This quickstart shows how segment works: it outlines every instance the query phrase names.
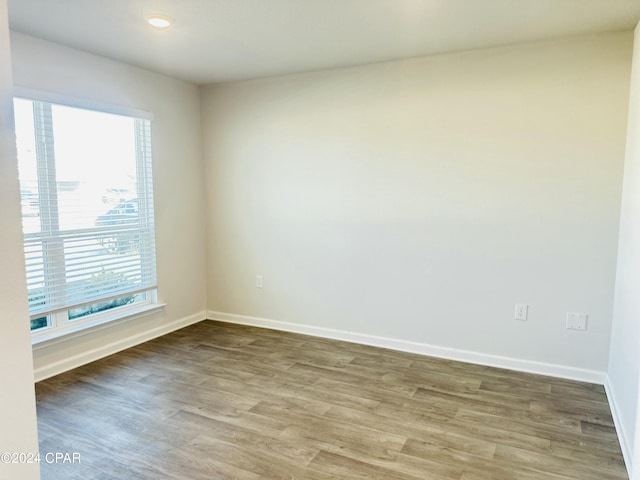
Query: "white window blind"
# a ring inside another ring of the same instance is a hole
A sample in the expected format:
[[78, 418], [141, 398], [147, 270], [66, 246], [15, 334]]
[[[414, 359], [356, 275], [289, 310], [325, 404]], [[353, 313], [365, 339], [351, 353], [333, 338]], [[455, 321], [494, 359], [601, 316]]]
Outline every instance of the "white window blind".
[[31, 320], [65, 311], [70, 313], [66, 319], [72, 320], [79, 309], [89, 306], [97, 311], [129, 303], [136, 295], [156, 288], [156, 276], [150, 120], [25, 99], [14, 99], [15, 113], [29, 304]]

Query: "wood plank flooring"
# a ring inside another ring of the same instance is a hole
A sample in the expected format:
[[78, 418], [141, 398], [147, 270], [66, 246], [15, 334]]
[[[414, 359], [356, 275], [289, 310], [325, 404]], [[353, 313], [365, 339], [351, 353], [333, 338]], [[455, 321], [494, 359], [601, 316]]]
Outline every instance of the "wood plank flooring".
[[589, 480], [628, 479], [603, 386], [508, 371], [283, 332], [206, 321], [36, 384], [41, 452], [79, 453], [81, 463], [41, 462], [42, 480], [217, 479], [300, 479], [499, 480]]

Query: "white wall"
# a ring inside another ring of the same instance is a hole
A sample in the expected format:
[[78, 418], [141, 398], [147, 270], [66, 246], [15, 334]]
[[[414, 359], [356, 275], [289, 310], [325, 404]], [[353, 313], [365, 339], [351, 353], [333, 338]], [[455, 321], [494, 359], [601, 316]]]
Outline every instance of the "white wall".
[[[208, 308], [212, 317], [342, 335], [348, 332], [399, 340], [397, 347], [415, 342], [451, 356], [603, 382], [608, 362], [632, 43], [630, 31], [260, 80], [203, 87], [203, 122], [208, 212]], [[587, 333], [565, 330], [566, 311], [586, 312], [589, 316]], [[513, 321], [515, 302], [529, 303], [529, 321]], [[255, 274], [264, 274], [264, 289], [255, 289]]]
[[202, 178], [201, 134], [200, 129], [200, 95], [197, 87], [168, 77], [12, 32], [11, 36], [15, 86], [47, 91], [102, 103], [149, 111], [153, 113], [152, 131], [158, 280], [160, 301], [168, 303], [164, 312], [49, 347], [36, 349], [33, 354], [37, 379], [65, 369], [192, 322], [204, 319], [206, 302], [205, 271], [204, 184]]
[[[12, 108], [12, 86], [8, 20], [6, 0], [0, 0], [0, 215], [2, 227], [0, 233], [0, 302], [2, 308], [2, 317], [0, 321], [0, 382], [1, 386], [0, 401], [0, 452], [38, 452], [35, 400], [28, 316], [25, 269], [23, 260], [20, 200], [18, 180]], [[38, 464], [7, 464], [0, 461], [0, 478], [28, 480], [40, 479]]]
[[[629, 108], [626, 159], [624, 169], [624, 181], [620, 222], [620, 232], [613, 317], [608, 389], [618, 416], [618, 432], [628, 465], [631, 464], [631, 455], [634, 445], [634, 433], [637, 438], [640, 433], [636, 424], [640, 405], [638, 395], [640, 368], [640, 180], [640, 26], [636, 28]], [[636, 457], [633, 462], [633, 471], [640, 477], [640, 470], [637, 466], [640, 462], [640, 458]]]

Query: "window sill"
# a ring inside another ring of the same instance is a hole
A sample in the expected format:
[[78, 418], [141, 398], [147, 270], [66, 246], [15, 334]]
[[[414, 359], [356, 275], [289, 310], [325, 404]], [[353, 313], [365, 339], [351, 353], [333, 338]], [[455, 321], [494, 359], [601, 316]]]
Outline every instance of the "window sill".
[[166, 304], [162, 303], [144, 304], [138, 308], [128, 310], [117, 315], [102, 317], [92, 322], [84, 322], [81, 324], [71, 326], [62, 330], [53, 331], [49, 333], [43, 332], [37, 336], [32, 338], [32, 346], [33, 350], [38, 350], [75, 338], [94, 333], [101, 330], [147, 316], [159, 311], [163, 310]]

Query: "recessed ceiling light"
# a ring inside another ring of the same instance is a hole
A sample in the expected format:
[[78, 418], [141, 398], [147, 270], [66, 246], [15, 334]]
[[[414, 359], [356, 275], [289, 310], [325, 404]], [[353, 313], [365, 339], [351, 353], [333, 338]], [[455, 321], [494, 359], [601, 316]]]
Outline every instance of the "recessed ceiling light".
[[165, 15], [154, 14], [146, 17], [147, 23], [154, 28], [161, 30], [166, 29], [172, 25], [173, 21], [171, 18]]

